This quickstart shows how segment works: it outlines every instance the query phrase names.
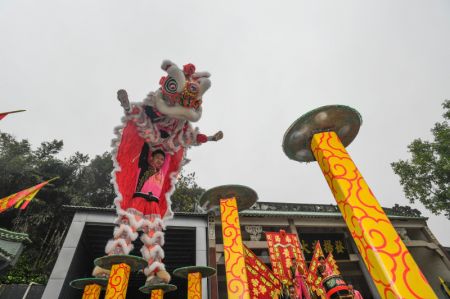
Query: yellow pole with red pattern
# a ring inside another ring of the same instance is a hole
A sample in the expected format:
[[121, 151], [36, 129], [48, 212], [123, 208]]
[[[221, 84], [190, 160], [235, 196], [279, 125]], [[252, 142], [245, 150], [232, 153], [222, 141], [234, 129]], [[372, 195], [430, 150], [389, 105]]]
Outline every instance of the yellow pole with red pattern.
[[164, 291], [161, 289], [151, 290], [151, 295], [150, 299], [163, 299], [164, 295]]
[[91, 285], [86, 285], [84, 288], [82, 299], [99, 299], [102, 287], [100, 285], [96, 284], [89, 284]]
[[201, 299], [202, 297], [202, 285], [201, 283], [202, 277], [201, 273], [197, 272], [198, 273], [189, 273], [188, 276], [188, 294], [187, 298], [190, 299]]
[[318, 108], [305, 114], [292, 124], [285, 134], [283, 141], [283, 150], [289, 158], [301, 162], [317, 161], [342, 214], [344, 219], [378, 291], [382, 298], [424, 298], [428, 299], [437, 298], [435, 294], [378, 202], [344, 147], [349, 145], [356, 136], [362, 123], [361, 116], [355, 109], [340, 105], [332, 105]]
[[335, 132], [324, 132], [313, 135], [311, 146], [312, 151], [338, 204], [340, 210], [362, 257], [382, 298], [437, 298], [434, 292], [412, 257], [408, 250], [362, 176]]
[[111, 272], [109, 278], [106, 292], [105, 299], [125, 299], [128, 286], [128, 283], [131, 269], [130, 266], [124, 263], [114, 264], [111, 269]]
[[220, 206], [222, 226], [223, 240], [227, 286], [228, 299], [250, 299], [250, 295], [245, 264], [244, 249], [241, 234], [237, 203], [235, 198], [220, 199]]

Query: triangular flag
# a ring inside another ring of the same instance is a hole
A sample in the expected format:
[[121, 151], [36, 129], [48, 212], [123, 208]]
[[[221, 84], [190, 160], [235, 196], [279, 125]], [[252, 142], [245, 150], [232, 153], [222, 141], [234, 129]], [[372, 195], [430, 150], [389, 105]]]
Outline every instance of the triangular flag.
[[59, 177], [54, 178], [49, 180], [29, 188], [8, 196], [0, 200], [0, 213], [12, 207], [18, 208], [21, 206], [22, 210], [26, 208], [29, 203], [40, 190], [43, 187], [50, 182], [58, 178]]
[[307, 278], [307, 282], [308, 282], [319, 297], [324, 298], [325, 298], [325, 293], [326, 293], [321, 283], [322, 278], [317, 275], [317, 269], [319, 265], [319, 257], [324, 255], [319, 241], [317, 240], [316, 242], [314, 251], [313, 256], [311, 261]]
[[333, 252], [329, 252], [328, 257], [327, 255], [326, 261], [330, 267], [333, 271], [334, 274], [339, 275], [340, 273], [339, 269], [338, 268], [337, 262], [336, 262], [332, 253]]
[[27, 110], [18, 110], [14, 111], [4, 112], [0, 113], [0, 120], [1, 120], [9, 114], [21, 112], [25, 111]]

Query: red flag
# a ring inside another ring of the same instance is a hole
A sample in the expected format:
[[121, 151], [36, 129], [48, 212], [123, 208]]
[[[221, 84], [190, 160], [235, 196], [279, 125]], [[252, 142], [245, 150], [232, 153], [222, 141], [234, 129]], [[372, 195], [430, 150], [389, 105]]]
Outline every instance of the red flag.
[[0, 113], [0, 120], [1, 120], [9, 114], [21, 112], [26, 111], [24, 110], [15, 110], [17, 111], [12, 111]]
[[326, 293], [321, 283], [322, 279], [322, 278], [318, 276], [317, 271], [317, 269], [319, 265], [319, 257], [324, 255], [319, 241], [317, 239], [312, 259], [310, 265], [307, 278], [307, 283], [312, 286], [311, 287], [313, 291], [315, 291], [318, 296], [325, 297], [325, 293]]
[[244, 249], [246, 269], [251, 299], [271, 299], [276, 298], [280, 295], [281, 291], [281, 285], [280, 281], [276, 278], [272, 271], [260, 260], [249, 248], [244, 245]]
[[332, 269], [334, 274], [340, 274], [340, 272], [338, 268], [337, 262], [336, 262], [332, 253], [333, 252], [329, 252], [328, 257], [327, 255], [326, 261], [331, 269]]
[[287, 233], [281, 229], [279, 233], [273, 232], [265, 232], [268, 245], [269, 253], [273, 271], [277, 278], [281, 280], [283, 283], [287, 283], [291, 281], [290, 272], [290, 268], [292, 265], [292, 258], [296, 259], [299, 266], [306, 272], [306, 264], [301, 250], [299, 241], [297, 235], [292, 233]]
[[25, 209], [29, 203], [40, 190], [40, 189], [53, 180], [57, 179], [57, 177], [34, 186], [16, 193], [8, 196], [4, 198], [0, 199], [0, 213], [1, 213], [8, 209], [12, 207], [18, 208]]

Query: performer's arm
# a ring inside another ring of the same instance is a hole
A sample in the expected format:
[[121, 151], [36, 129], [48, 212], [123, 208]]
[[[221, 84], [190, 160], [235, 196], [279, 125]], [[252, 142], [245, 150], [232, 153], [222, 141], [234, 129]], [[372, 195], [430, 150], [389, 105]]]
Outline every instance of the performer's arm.
[[222, 139], [223, 137], [223, 133], [222, 131], [218, 131], [218, 132], [211, 136], [208, 136], [204, 134], [198, 134], [197, 137], [197, 143], [202, 144], [200, 143], [205, 143], [209, 141], [218, 141]]
[[123, 108], [127, 113], [130, 112], [130, 104], [126, 90], [122, 89], [119, 89], [117, 93], [117, 97], [120, 103]]
[[147, 143], [144, 143], [144, 144], [142, 148], [141, 153], [139, 157], [139, 161], [138, 166], [140, 169], [145, 169], [149, 166], [148, 165], [149, 147]]

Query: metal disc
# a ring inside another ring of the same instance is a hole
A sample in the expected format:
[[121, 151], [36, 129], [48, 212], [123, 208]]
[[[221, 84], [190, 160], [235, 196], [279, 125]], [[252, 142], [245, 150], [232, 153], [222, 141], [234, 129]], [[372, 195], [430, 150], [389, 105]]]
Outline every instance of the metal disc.
[[206, 278], [212, 276], [216, 274], [216, 269], [212, 268], [213, 267], [201, 266], [187, 266], [189, 267], [184, 267], [175, 269], [173, 273], [174, 276], [177, 276], [183, 278], [187, 278], [189, 273], [200, 273], [202, 276], [202, 278]]
[[147, 284], [143, 286], [138, 289], [143, 293], [148, 294], [150, 294], [152, 290], [158, 290], [160, 289], [164, 291], [164, 293], [165, 293], [177, 290], [177, 288], [175, 285], [169, 284]]
[[239, 211], [249, 209], [258, 199], [257, 193], [252, 189], [248, 187], [240, 185], [224, 185], [209, 189], [202, 195], [200, 199], [200, 203], [201, 207], [207, 211], [217, 210], [220, 205], [220, 199], [236, 198], [238, 209]]
[[102, 278], [90, 277], [88, 278], [84, 278], [76, 279], [70, 282], [70, 286], [76, 289], [80, 289], [84, 290], [85, 286], [89, 285], [94, 284], [100, 285], [104, 290], [108, 282], [108, 279]]
[[362, 119], [359, 113], [354, 109], [347, 106], [339, 105], [322, 106], [305, 114], [298, 119], [289, 127], [284, 136], [283, 141], [283, 150], [290, 159], [302, 162], [316, 161], [311, 149], [311, 139], [315, 133], [334, 131], [338, 136], [344, 146], [348, 146], [353, 141], [357, 134], [362, 123]]
[[130, 255], [109, 255], [111, 256], [106, 256], [95, 259], [94, 263], [95, 265], [105, 269], [110, 270], [113, 265], [118, 264], [124, 263], [131, 267], [131, 271], [135, 272], [143, 269], [149, 264], [146, 260], [141, 257]]

